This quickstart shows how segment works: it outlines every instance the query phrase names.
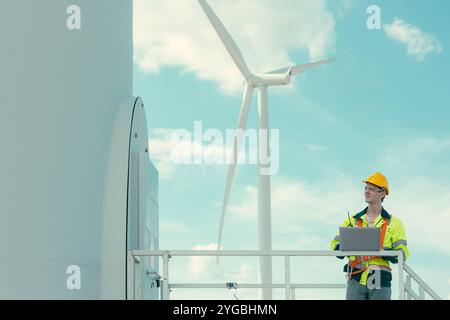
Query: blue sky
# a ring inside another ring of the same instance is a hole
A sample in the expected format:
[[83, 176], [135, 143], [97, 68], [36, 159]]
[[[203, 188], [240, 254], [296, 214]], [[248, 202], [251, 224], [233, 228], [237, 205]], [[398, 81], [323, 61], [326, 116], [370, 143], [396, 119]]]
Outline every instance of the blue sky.
[[[274, 1], [237, 0], [233, 1], [209, 0], [211, 5], [235, 39], [252, 71], [259, 72], [324, 58], [337, 57], [338, 61], [297, 76], [290, 87], [269, 89], [269, 127], [279, 130], [279, 171], [272, 179], [272, 240], [274, 249], [326, 249], [347, 212], [356, 212], [365, 207], [362, 180], [375, 171], [381, 171], [389, 178], [391, 194], [384, 203], [385, 209], [403, 220], [408, 233], [411, 256], [409, 263], [444, 298], [448, 298], [450, 289], [450, 238], [448, 234], [450, 219], [450, 130], [448, 125], [450, 93], [449, 19], [450, 3], [442, 1], [358, 1], [346, 0], [310, 1], [306, 0]], [[134, 94], [144, 98], [149, 130], [150, 154], [160, 173], [160, 247], [164, 249], [213, 248], [217, 241], [221, 205], [227, 170], [227, 165], [176, 165], [171, 159], [171, 133], [178, 128], [193, 131], [195, 121], [202, 121], [203, 130], [216, 128], [222, 132], [236, 127], [242, 92], [242, 79], [196, 1], [135, 1], [134, 45], [135, 49]], [[256, 249], [256, 165], [247, 164], [238, 166], [231, 195], [222, 244], [225, 249]], [[212, 259], [181, 259], [174, 264], [174, 279], [185, 282], [209, 279], [222, 282], [236, 280], [246, 282], [257, 281], [257, 264], [252, 260], [224, 259], [218, 267]], [[306, 259], [298, 262], [296, 280], [343, 283], [342, 262], [331, 260]], [[365, 11], [372, 3], [380, 7], [382, 29], [368, 30], [366, 23], [370, 15]], [[300, 298], [343, 298], [344, 292], [298, 292]], [[233, 298], [229, 292], [195, 292], [199, 296]], [[254, 99], [247, 128], [256, 128], [256, 99]], [[194, 145], [200, 151], [209, 149], [206, 142]], [[241, 297], [253, 297], [254, 292], [241, 290]], [[278, 261], [273, 270], [282, 270], [282, 263]], [[174, 297], [184, 298], [184, 292], [175, 292]], [[314, 280], [306, 276], [314, 270]], [[273, 276], [281, 281], [282, 272]]]

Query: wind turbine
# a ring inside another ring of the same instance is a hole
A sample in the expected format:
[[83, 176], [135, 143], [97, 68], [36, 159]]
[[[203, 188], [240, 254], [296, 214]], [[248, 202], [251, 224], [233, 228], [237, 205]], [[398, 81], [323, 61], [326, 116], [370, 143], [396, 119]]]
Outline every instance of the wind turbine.
[[[289, 84], [293, 76], [312, 68], [335, 61], [337, 59], [332, 59], [278, 69], [261, 74], [255, 74], [250, 71], [237, 45], [220, 20], [205, 0], [198, 0], [207, 17], [245, 80], [245, 84], [237, 128], [237, 134], [234, 141], [233, 160], [229, 165], [221, 213], [218, 241], [218, 251], [220, 247], [224, 220], [232, 184], [236, 168], [237, 156], [241, 146], [242, 136], [239, 132], [244, 132], [254, 89], [258, 88], [258, 114], [259, 132], [268, 132], [267, 87], [272, 86]], [[257, 202], [258, 240], [258, 246], [261, 251], [271, 251], [271, 183], [270, 174], [265, 173], [270, 165], [261, 163], [261, 150], [268, 151], [269, 147], [268, 137], [264, 139], [258, 133], [258, 165]], [[261, 284], [272, 284], [272, 261], [270, 256], [260, 256], [259, 261], [259, 275]], [[272, 300], [272, 288], [263, 288], [260, 292], [260, 297], [264, 300]]]

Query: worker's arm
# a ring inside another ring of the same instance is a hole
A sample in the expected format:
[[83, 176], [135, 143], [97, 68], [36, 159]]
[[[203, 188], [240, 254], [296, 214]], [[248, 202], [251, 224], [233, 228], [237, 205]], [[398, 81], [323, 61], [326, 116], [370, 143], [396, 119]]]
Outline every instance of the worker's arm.
[[[339, 233], [338, 233], [331, 242], [330, 245], [330, 249], [333, 250], [340, 250], [340, 242]], [[341, 224], [341, 227], [347, 227], [350, 225], [350, 221], [349, 218], [345, 218], [347, 219]], [[342, 259], [345, 257], [343, 256], [339, 256], [336, 258]]]
[[[397, 218], [393, 227], [392, 240], [392, 249], [390, 249], [395, 251], [399, 250], [402, 251], [404, 262], [409, 256], [409, 251], [407, 245], [407, 238], [405, 229], [402, 222], [398, 219]], [[389, 261], [393, 263], [398, 263], [398, 257], [384, 257], [384, 259]]]

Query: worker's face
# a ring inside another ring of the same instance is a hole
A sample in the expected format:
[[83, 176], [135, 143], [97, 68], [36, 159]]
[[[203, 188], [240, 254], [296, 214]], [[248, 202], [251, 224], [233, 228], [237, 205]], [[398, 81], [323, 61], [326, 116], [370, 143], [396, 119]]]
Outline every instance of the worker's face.
[[379, 187], [369, 183], [365, 183], [365, 188], [364, 195], [366, 203], [371, 204], [377, 204], [381, 203], [384, 196], [386, 195], [384, 190], [380, 188]]

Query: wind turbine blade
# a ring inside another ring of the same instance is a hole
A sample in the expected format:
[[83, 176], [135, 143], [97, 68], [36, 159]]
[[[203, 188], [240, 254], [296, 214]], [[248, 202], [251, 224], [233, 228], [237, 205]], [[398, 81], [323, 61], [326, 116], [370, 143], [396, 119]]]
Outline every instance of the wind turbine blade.
[[288, 67], [266, 72], [266, 74], [283, 74], [287, 73], [291, 68], [290, 75], [293, 76], [306, 70], [309, 69], [317, 67], [321, 65], [328, 64], [333, 62], [337, 60], [336, 58], [332, 58], [334, 59], [323, 60], [315, 62]]
[[266, 74], [286, 74], [286, 72], [292, 67], [287, 67], [279, 69], [278, 69], [267, 72], [264, 73]]
[[217, 16], [206, 1], [207, 0], [198, 0], [206, 15], [219, 36], [222, 42], [233, 60], [244, 77], [248, 83], [251, 78], [251, 73], [245, 61], [241, 52], [233, 39]]
[[[224, 195], [222, 206], [220, 222], [218, 239], [218, 243], [217, 250], [220, 250], [221, 241], [224, 222], [227, 207], [230, 193], [236, 168], [238, 156], [240, 149], [242, 141], [243, 136], [243, 132], [246, 126], [247, 120], [252, 98], [253, 90], [253, 86], [246, 84], [244, 91], [240, 112], [237, 129], [238, 129], [234, 142], [233, 157], [233, 161], [229, 165]], [[219, 256], [217, 256], [217, 263], [219, 260]]]
[[324, 60], [306, 64], [299, 65], [292, 67], [291, 74], [293, 76], [304, 71], [308, 69], [311, 69], [319, 66], [322, 65], [331, 63], [337, 60], [338, 59], [333, 58], [333, 59]]

